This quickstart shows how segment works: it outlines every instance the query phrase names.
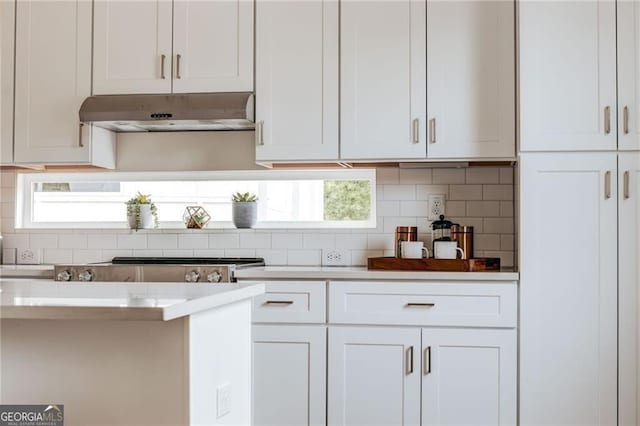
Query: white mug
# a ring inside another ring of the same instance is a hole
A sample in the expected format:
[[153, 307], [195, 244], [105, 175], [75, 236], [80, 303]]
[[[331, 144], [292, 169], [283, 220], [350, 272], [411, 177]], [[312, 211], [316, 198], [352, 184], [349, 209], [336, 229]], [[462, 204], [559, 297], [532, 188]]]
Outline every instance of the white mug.
[[434, 257], [437, 259], [456, 259], [459, 252], [462, 259], [465, 257], [462, 249], [457, 246], [457, 241], [435, 241], [434, 244]]
[[401, 257], [408, 259], [420, 259], [424, 257], [429, 257], [428, 249], [424, 247], [424, 243], [421, 241], [401, 241]]

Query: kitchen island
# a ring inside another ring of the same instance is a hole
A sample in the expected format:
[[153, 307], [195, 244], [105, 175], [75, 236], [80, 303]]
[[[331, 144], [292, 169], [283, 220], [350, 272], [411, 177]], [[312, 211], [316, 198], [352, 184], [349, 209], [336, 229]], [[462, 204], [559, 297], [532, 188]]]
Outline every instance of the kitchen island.
[[27, 404], [46, 403], [65, 404], [65, 425], [189, 425], [249, 424], [251, 419], [250, 384], [251, 360], [251, 298], [264, 292], [263, 284], [231, 284], [211, 285], [174, 283], [134, 283], [62, 284], [40, 279], [0, 279], [1, 354], [0, 402], [4, 404]]

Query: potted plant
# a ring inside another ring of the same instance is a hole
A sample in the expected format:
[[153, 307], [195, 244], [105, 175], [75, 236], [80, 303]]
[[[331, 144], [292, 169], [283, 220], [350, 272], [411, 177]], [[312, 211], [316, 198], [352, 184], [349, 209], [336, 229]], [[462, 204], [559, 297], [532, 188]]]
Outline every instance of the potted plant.
[[157, 208], [150, 198], [150, 195], [145, 195], [139, 192], [132, 198], [126, 202], [127, 208], [127, 217], [130, 228], [135, 230], [142, 229], [158, 228], [158, 223]]
[[201, 229], [207, 226], [211, 218], [207, 211], [201, 206], [187, 206], [185, 212], [183, 215], [183, 219], [187, 228], [190, 229]]
[[257, 220], [257, 203], [258, 199], [256, 195], [248, 192], [244, 193], [236, 192], [232, 197], [233, 204], [232, 205], [232, 216], [234, 225], [238, 228], [252, 228], [255, 224]]

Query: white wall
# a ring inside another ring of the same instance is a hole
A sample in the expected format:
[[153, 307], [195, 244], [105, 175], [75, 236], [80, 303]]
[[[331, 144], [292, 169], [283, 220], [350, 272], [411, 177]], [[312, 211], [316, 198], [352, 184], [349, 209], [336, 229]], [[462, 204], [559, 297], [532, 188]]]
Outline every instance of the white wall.
[[421, 239], [430, 245], [430, 222], [426, 219], [428, 195], [432, 193], [447, 195], [446, 212], [454, 222], [475, 227], [475, 256], [501, 257], [503, 266], [512, 266], [514, 262], [513, 169], [497, 167], [422, 169], [408, 169], [386, 167], [377, 169], [377, 225], [376, 229], [332, 230], [147, 230], [137, 232], [125, 230], [15, 230], [15, 171], [0, 172], [0, 217], [2, 234], [4, 238], [4, 263], [14, 263], [16, 247], [26, 247], [42, 250], [43, 263], [78, 263], [107, 261], [116, 256], [263, 256], [267, 263], [273, 265], [320, 265], [322, 248], [343, 248], [350, 252], [352, 265], [365, 265], [367, 257], [393, 255], [394, 228], [399, 225], [418, 226]]

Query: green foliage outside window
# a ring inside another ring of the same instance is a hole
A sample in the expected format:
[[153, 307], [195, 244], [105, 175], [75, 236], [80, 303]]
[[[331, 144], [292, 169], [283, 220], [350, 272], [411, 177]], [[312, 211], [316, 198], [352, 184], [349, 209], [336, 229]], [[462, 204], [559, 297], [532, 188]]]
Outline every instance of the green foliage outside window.
[[369, 219], [371, 211], [371, 203], [370, 182], [367, 180], [328, 180], [324, 182], [324, 220], [331, 221], [358, 220], [365, 220]]

